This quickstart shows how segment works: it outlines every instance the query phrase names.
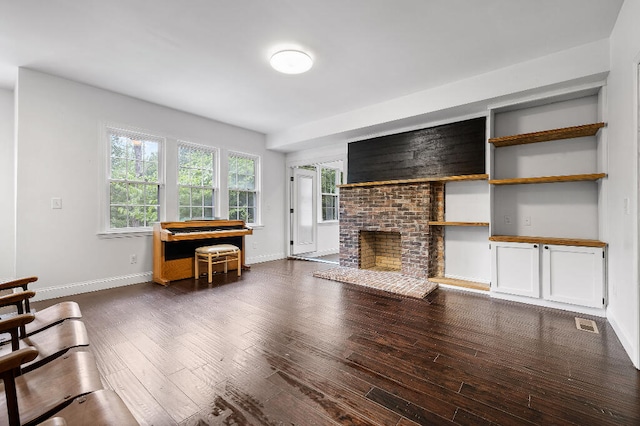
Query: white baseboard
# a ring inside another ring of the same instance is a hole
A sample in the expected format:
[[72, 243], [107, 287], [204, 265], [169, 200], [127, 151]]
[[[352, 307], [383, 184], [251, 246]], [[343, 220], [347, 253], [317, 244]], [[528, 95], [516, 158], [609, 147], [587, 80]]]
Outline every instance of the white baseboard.
[[282, 253], [277, 253], [273, 254], [257, 256], [247, 257], [244, 261], [249, 265], [258, 263], [262, 263], [270, 261], [285, 259], [286, 257], [285, 252], [280, 252]]
[[152, 281], [152, 272], [141, 273], [95, 280], [68, 284], [53, 287], [37, 288], [36, 295], [33, 299], [34, 301], [41, 300], [46, 300], [61, 297], [118, 287]]
[[555, 302], [546, 300], [514, 295], [507, 294], [491, 291], [490, 294], [493, 298], [511, 301], [544, 307], [556, 309], [588, 315], [606, 318], [606, 312], [604, 308], [592, 308]]
[[627, 354], [636, 368], [640, 370], [640, 361], [638, 355], [634, 350], [634, 346], [632, 342], [621, 327], [615, 316], [609, 308], [607, 311], [607, 320], [614, 330], [615, 334], [625, 350]]

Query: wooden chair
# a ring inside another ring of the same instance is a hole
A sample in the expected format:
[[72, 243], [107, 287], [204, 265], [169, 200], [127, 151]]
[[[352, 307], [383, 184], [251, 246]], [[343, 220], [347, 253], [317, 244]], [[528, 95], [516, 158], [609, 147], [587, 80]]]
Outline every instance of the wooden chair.
[[229, 261], [237, 261], [237, 274], [240, 278], [242, 269], [241, 260], [241, 250], [236, 246], [229, 244], [218, 244], [220, 245], [215, 245], [200, 247], [195, 250], [194, 266], [195, 278], [198, 279], [199, 275], [199, 262], [206, 262], [208, 267], [208, 282], [211, 283], [212, 281], [213, 270], [212, 266], [215, 264], [224, 264], [224, 272], [228, 273], [228, 265]]
[[[70, 301], [65, 301], [43, 309], [34, 313], [35, 317], [34, 321], [28, 324], [20, 330], [21, 337], [28, 336], [46, 328], [50, 327], [67, 319], [78, 319], [82, 317], [79, 306], [76, 302]], [[31, 313], [29, 299], [36, 293], [27, 293], [29, 284], [38, 280], [36, 276], [28, 277], [0, 283], [0, 290], [12, 290], [18, 288], [22, 288], [23, 292], [22, 296], [15, 296], [11, 294], [0, 296], [0, 307], [9, 306], [15, 306], [19, 314], [26, 313]], [[32, 296], [25, 297], [29, 294]]]
[[38, 353], [36, 349], [30, 347], [17, 350], [0, 357], [0, 377], [4, 383], [0, 390], [0, 409], [0, 423], [7, 419], [10, 426], [25, 425], [33, 425], [50, 417], [73, 402], [75, 398], [102, 389], [102, 385], [99, 373], [93, 355], [88, 352], [77, 352], [69, 353], [48, 363], [35, 370], [19, 375], [20, 368], [23, 363], [31, 361], [37, 357]]
[[34, 320], [35, 316], [31, 314], [21, 314], [0, 321], [0, 333], [9, 333], [11, 337], [10, 341], [6, 341], [0, 344], [0, 355], [5, 355], [20, 348], [35, 347], [39, 355], [31, 361], [23, 363], [21, 369], [23, 373], [30, 371], [72, 350], [87, 347], [89, 343], [87, 332], [83, 322], [76, 320], [65, 321], [27, 337], [19, 338], [18, 330]]
[[108, 390], [99, 390], [77, 398], [68, 406], [59, 411], [54, 414], [55, 416], [39, 424], [41, 426], [75, 426], [98, 425], [129, 426], [137, 426], [138, 423], [120, 397], [114, 391]]

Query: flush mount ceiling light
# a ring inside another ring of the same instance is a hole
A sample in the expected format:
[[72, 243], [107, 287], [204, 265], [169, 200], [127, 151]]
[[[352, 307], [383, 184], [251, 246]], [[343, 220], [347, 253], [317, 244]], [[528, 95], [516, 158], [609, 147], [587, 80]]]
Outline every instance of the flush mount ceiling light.
[[306, 72], [312, 67], [313, 63], [311, 57], [302, 51], [294, 50], [282, 50], [271, 56], [270, 63], [274, 69], [280, 72], [288, 74], [298, 74]]

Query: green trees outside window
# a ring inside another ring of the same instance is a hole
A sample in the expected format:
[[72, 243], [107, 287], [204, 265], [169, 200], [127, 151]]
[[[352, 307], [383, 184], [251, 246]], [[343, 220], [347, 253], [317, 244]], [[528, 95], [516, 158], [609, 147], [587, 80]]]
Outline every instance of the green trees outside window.
[[159, 217], [160, 195], [159, 153], [162, 140], [144, 135], [108, 129], [108, 136], [110, 144], [110, 156], [109, 179], [110, 192], [109, 197], [109, 227], [113, 229], [150, 227]]
[[229, 219], [234, 220], [242, 220], [249, 224], [257, 223], [257, 185], [256, 181], [257, 171], [257, 158], [253, 157], [236, 154], [230, 154], [228, 158], [228, 182], [229, 204]]
[[179, 220], [200, 219], [213, 219], [215, 215], [216, 167], [216, 150], [203, 147], [198, 147], [186, 144], [180, 144], [178, 148], [178, 180]]
[[337, 186], [341, 181], [341, 173], [338, 169], [325, 168], [321, 168], [321, 181], [322, 215], [322, 221], [329, 221], [338, 220], [338, 212], [339, 208], [338, 197], [338, 190]]

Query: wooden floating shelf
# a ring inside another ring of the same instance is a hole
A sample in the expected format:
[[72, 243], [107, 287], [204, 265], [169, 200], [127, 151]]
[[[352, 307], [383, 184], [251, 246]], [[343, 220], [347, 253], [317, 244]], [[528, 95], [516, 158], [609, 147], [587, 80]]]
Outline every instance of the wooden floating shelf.
[[607, 173], [595, 173], [593, 174], [563, 175], [559, 176], [547, 176], [539, 177], [521, 178], [495, 179], [489, 180], [489, 183], [493, 185], [505, 185], [528, 184], [535, 184], [550, 183], [565, 182], [588, 181], [596, 181], [606, 177]]
[[409, 179], [400, 180], [382, 181], [368, 182], [354, 183], [338, 185], [338, 188], [346, 188], [361, 187], [385, 185], [391, 185], [406, 184], [430, 182], [468, 181], [488, 180], [488, 174], [476, 174], [472, 175], [445, 176], [441, 177], [432, 177]]
[[524, 236], [515, 236], [496, 235], [489, 237], [489, 241], [503, 242], [526, 243], [571, 246], [594, 247], [603, 248], [607, 246], [607, 243], [597, 240], [566, 238], [546, 237]]
[[544, 131], [493, 138], [488, 139], [490, 143], [497, 147], [502, 147], [526, 144], [544, 142], [565, 139], [593, 136], [597, 133], [599, 129], [607, 126], [603, 121], [598, 123], [548, 130]]
[[481, 283], [472, 281], [442, 277], [429, 277], [428, 281], [436, 283], [454, 286], [486, 291], [490, 291], [490, 285], [485, 283]]
[[486, 222], [458, 222], [436, 221], [428, 221], [428, 225], [431, 226], [457, 226], [480, 227], [488, 227], [490, 223]]

